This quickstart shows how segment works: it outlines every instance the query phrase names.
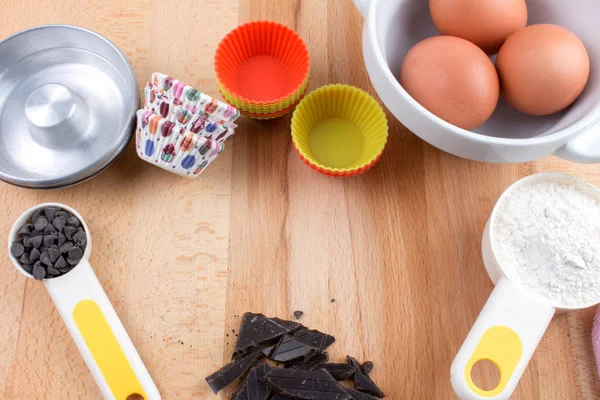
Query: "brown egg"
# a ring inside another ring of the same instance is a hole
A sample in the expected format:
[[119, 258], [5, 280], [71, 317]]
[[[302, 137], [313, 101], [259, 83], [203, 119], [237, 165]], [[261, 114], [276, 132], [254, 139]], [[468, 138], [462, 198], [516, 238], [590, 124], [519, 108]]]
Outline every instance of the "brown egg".
[[489, 54], [496, 54], [506, 39], [512, 34], [526, 26], [528, 17], [528, 13], [525, 0], [429, 0], [430, 12], [434, 23], [441, 34], [455, 36], [471, 41]]
[[459, 127], [469, 130], [481, 125], [492, 115], [499, 98], [499, 80], [493, 64], [487, 55], [478, 47], [464, 39], [448, 36], [440, 36], [426, 39], [414, 46], [409, 52], [403, 62], [400, 75], [400, 83], [409, 94], [426, 109], [441, 118]]
[[588, 54], [583, 44], [575, 34], [560, 26], [544, 24], [530, 26], [509, 37], [497, 56], [496, 65], [501, 82], [503, 95], [511, 106], [524, 113], [535, 115], [548, 115], [562, 110], [569, 106], [580, 96], [586, 85], [589, 77], [590, 65]]

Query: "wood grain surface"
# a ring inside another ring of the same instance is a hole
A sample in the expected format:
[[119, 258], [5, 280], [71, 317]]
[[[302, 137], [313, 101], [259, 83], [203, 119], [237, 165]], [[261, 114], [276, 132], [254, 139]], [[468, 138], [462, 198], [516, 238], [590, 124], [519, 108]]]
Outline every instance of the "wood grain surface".
[[[162, 394], [164, 399], [213, 399], [203, 377], [219, 367], [230, 357], [241, 315], [247, 310], [290, 319], [295, 310], [304, 310], [303, 324], [334, 334], [338, 339], [330, 354], [335, 361], [348, 354], [376, 363], [373, 376], [391, 399], [454, 399], [449, 379], [450, 364], [492, 289], [480, 257], [480, 241], [485, 221], [502, 191], [515, 180], [538, 171], [566, 171], [600, 185], [600, 167], [570, 164], [554, 158], [518, 165], [487, 165], [456, 158], [425, 144], [389, 115], [391, 133], [386, 152], [377, 166], [363, 176], [345, 180], [326, 178], [306, 167], [292, 151], [288, 117], [269, 123], [244, 120], [218, 160], [196, 181], [179, 178], [138, 160], [132, 144], [118, 162], [98, 177], [74, 188], [55, 191], [32, 191], [0, 183], [0, 243], [5, 243], [12, 222], [24, 209], [47, 200], [69, 204], [85, 216], [94, 239], [91, 263]], [[153, 71], [166, 72], [217, 97], [211, 60], [218, 41], [239, 23], [259, 19], [277, 20], [296, 29], [308, 43], [312, 59], [311, 89], [329, 83], [350, 83], [374, 94], [362, 61], [361, 39], [362, 19], [350, 0], [180, 0], [176, 2], [149, 0], [3, 0], [0, 16], [0, 38], [42, 23], [70, 23], [90, 28], [113, 40], [130, 58], [141, 87]], [[16, 273], [5, 252], [0, 253], [0, 399], [100, 399], [100, 393], [43, 286]], [[515, 392], [514, 399], [600, 399], [590, 339], [593, 309], [556, 316]]]

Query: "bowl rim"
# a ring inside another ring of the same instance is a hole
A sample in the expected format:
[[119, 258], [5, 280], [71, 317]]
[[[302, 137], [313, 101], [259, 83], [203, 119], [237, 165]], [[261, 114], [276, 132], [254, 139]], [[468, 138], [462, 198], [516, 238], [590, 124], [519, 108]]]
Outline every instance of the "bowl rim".
[[125, 54], [110, 40], [104, 36], [89, 29], [74, 25], [66, 24], [47, 24], [33, 27], [17, 32], [0, 41], [0, 46], [7, 42], [25, 34], [40, 30], [58, 28], [77, 30], [96, 37], [107, 43], [120, 58], [124, 63], [128, 76], [122, 76], [124, 80], [128, 80], [132, 84], [133, 90], [130, 103], [126, 105], [126, 111], [125, 116], [132, 115], [128, 119], [126, 118], [119, 136], [120, 144], [117, 146], [109, 149], [102, 153], [96, 163], [89, 166], [90, 171], [84, 174], [72, 173], [68, 175], [58, 177], [41, 179], [29, 178], [22, 178], [17, 175], [4, 172], [0, 170], [0, 180], [16, 186], [34, 189], [55, 189], [73, 186], [93, 178], [108, 168], [124, 151], [133, 136], [135, 126], [134, 122], [135, 111], [139, 108], [140, 100], [139, 86], [132, 66]]
[[[452, 133], [461, 138], [487, 145], [505, 145], [514, 146], [551, 144], [564, 141], [592, 126], [600, 118], [600, 104], [584, 117], [567, 127], [553, 133], [541, 136], [528, 138], [506, 138], [489, 136], [460, 128], [436, 116], [417, 102], [400, 84], [392, 72], [385, 58], [377, 38], [377, 25], [376, 20], [378, 7], [382, 0], [371, 0], [365, 17], [364, 32], [369, 45], [373, 49], [372, 53], [376, 59], [376, 64], [391, 86], [396, 95], [400, 95], [410, 106], [432, 122], [439, 128]], [[371, 71], [367, 69], [370, 76]]]

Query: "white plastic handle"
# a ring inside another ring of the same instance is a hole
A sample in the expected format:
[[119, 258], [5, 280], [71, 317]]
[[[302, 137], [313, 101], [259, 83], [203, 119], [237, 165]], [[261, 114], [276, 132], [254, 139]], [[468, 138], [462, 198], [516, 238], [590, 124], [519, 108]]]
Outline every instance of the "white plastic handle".
[[589, 164], [596, 163], [600, 163], [600, 121], [593, 126], [573, 139], [557, 152], [556, 155], [566, 160], [579, 163], [585, 163]]
[[[451, 367], [451, 380], [455, 393], [462, 400], [508, 399], [512, 394], [537, 346], [548, 326], [556, 310], [551, 305], [540, 301], [516, 287], [504, 276], [496, 286], [455, 358]], [[480, 360], [487, 360], [495, 363], [500, 372], [500, 382], [495, 389], [487, 391], [478, 388], [471, 379], [471, 369]]]
[[367, 16], [368, 11], [370, 3], [371, 0], [353, 0], [355, 5], [361, 14], [365, 17]]
[[126, 400], [129, 396], [137, 394], [148, 400], [160, 400], [161, 396], [96, 276], [88, 261], [84, 259], [70, 272], [58, 278], [43, 280], [65, 323], [99, 387], [104, 398], [112, 400]]

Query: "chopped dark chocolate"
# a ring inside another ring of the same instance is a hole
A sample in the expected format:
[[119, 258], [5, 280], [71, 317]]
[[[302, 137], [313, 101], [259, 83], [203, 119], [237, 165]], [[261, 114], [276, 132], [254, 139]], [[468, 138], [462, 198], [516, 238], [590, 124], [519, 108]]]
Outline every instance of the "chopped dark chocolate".
[[300, 319], [303, 315], [304, 313], [301, 311], [296, 311], [294, 312], [294, 316], [296, 319]]
[[231, 400], [267, 400], [271, 394], [271, 390], [265, 386], [262, 382], [263, 377], [273, 368], [263, 362], [252, 368], [236, 392], [231, 398]]
[[329, 361], [329, 357], [328, 352], [321, 352], [323, 353], [318, 353], [308, 360], [301, 363], [297, 363], [287, 364], [286, 367], [290, 367], [294, 369], [307, 370], [311, 371], [314, 370], [321, 369], [321, 367]]
[[270, 346], [262, 349], [262, 352], [265, 357], [270, 358], [271, 355], [276, 346], [275, 344], [274, 346]]
[[207, 377], [206, 380], [215, 394], [232, 383], [237, 379], [243, 376], [248, 370], [262, 355], [261, 351], [256, 351], [244, 357], [233, 361], [214, 373]]
[[335, 342], [335, 337], [327, 334], [322, 333], [316, 330], [310, 330], [303, 328], [293, 334], [295, 337], [317, 348], [322, 352]]
[[24, 253], [25, 252], [25, 248], [23, 244], [19, 243], [13, 243], [11, 246], [10, 251], [11, 255], [16, 258], [20, 258]]
[[351, 378], [354, 374], [356, 370], [352, 365], [340, 363], [332, 363], [328, 364], [324, 364], [321, 368], [327, 370], [336, 380], [341, 381], [347, 380]]
[[271, 398], [271, 400], [295, 400], [290, 397], [279, 394], [278, 394]]
[[346, 356], [348, 364], [355, 368], [357, 370], [362, 372], [362, 365], [354, 358], [350, 356]]
[[346, 388], [346, 391], [351, 395], [353, 400], [376, 400], [376, 398], [366, 393], [363, 393], [354, 389]]
[[292, 336], [288, 335], [284, 335], [273, 351], [270, 357], [271, 360], [278, 362], [286, 363], [295, 360], [301, 359], [302, 361], [306, 361], [316, 355], [319, 351], [319, 349]]
[[290, 321], [284, 321], [277, 319], [270, 319], [261, 314], [245, 313], [240, 328], [237, 341], [235, 346], [234, 357], [236, 357], [270, 345], [276, 344], [283, 335], [290, 333], [300, 328], [300, 324]]
[[362, 365], [354, 358], [350, 356], [347, 356], [347, 360], [350, 365], [355, 369], [354, 377], [355, 389], [361, 392], [367, 393], [371, 395], [379, 398], [383, 398], [384, 394], [380, 388], [372, 381], [368, 375], [363, 373]]
[[352, 398], [346, 391], [328, 372], [323, 370], [317, 371], [306, 371], [290, 369], [273, 369], [265, 375], [263, 381], [267, 386], [277, 393], [297, 399], [308, 400], [351, 400]]
[[374, 366], [372, 361], [367, 361], [362, 364], [362, 372], [367, 375], [372, 371]]

